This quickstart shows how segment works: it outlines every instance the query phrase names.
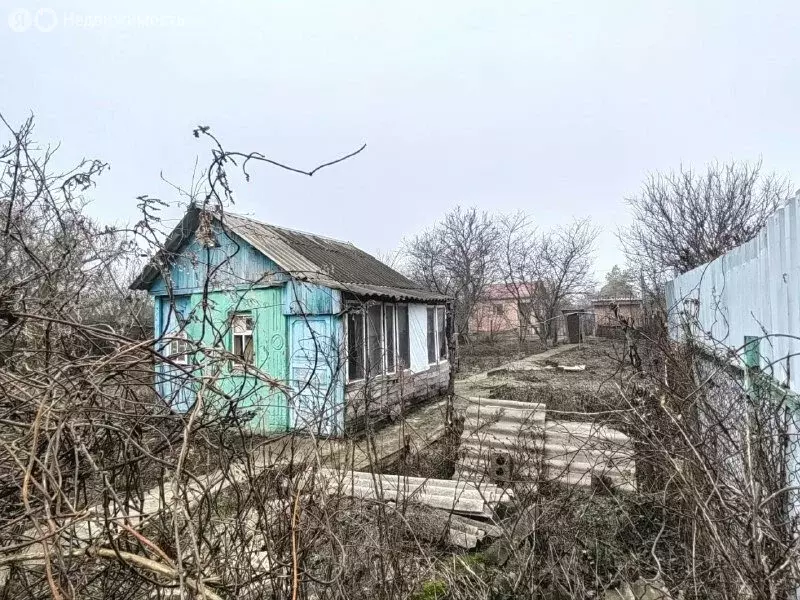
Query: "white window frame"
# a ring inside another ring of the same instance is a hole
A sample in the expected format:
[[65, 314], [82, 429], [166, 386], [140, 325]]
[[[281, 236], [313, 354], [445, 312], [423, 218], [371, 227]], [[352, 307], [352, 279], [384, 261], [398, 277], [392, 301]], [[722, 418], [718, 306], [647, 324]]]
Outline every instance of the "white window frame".
[[[438, 364], [438, 338], [437, 315], [437, 305], [426, 305], [426, 321], [425, 325], [426, 337], [426, 356], [429, 366]], [[434, 360], [430, 361], [430, 356], [429, 347], [430, 341], [428, 337], [430, 333], [428, 326], [428, 312], [432, 310], [433, 314], [433, 332], [434, 354]]]
[[[395, 303], [382, 303], [382, 320], [383, 334], [382, 338], [384, 342], [383, 347], [383, 375], [393, 375], [397, 373], [397, 351], [398, 347], [397, 330], [397, 312]], [[386, 343], [387, 333], [386, 327], [387, 323], [386, 316], [386, 306], [392, 306], [392, 324], [393, 332], [392, 341], [394, 360], [393, 370], [389, 371], [388, 366], [388, 344]]]
[[[447, 336], [446, 324], [447, 316], [447, 310], [445, 305], [436, 305], [436, 326], [437, 348], [437, 364], [448, 360], [449, 356], [448, 355], [449, 350], [446, 338]], [[440, 352], [442, 348], [442, 341], [439, 337], [440, 329], [444, 334], [445, 338], [444, 351], [444, 355]], [[439, 318], [440, 310], [444, 321], [440, 328]]]
[[427, 314], [429, 309], [433, 309], [434, 318], [433, 321], [434, 327], [435, 361], [431, 362], [429, 358], [428, 366], [435, 365], [448, 360], [448, 353], [447, 346], [445, 346], [445, 352], [443, 356], [440, 351], [439, 320], [439, 313], [441, 308], [444, 311], [445, 327], [444, 331], [446, 336], [446, 327], [447, 311], [446, 306], [439, 304], [441, 305], [426, 305], [426, 355], [428, 348]]
[[[364, 308], [362, 312], [364, 316], [364, 326], [365, 362], [364, 366], [365, 372], [365, 378], [375, 379], [386, 374], [385, 338], [384, 323], [385, 315], [383, 302], [369, 302], [364, 304]], [[369, 310], [377, 306], [379, 309], [379, 327], [380, 331], [378, 332], [380, 348], [380, 368], [378, 373], [373, 374], [369, 373], [370, 362], [369, 331]]]
[[[409, 310], [409, 303], [382, 302], [378, 303], [364, 303], [360, 306], [356, 306], [354, 311], [361, 315], [363, 333], [363, 337], [364, 375], [359, 379], [350, 379], [349, 352], [349, 313], [344, 320], [344, 330], [345, 378], [347, 383], [357, 383], [365, 380], [368, 376], [367, 369], [368, 354], [369, 350], [367, 327], [368, 327], [367, 319], [368, 311], [371, 306], [379, 305], [381, 309], [381, 328], [380, 337], [382, 341], [381, 356], [381, 368], [380, 373], [373, 375], [371, 379], [397, 375], [399, 371], [398, 366], [400, 358], [400, 348], [398, 330], [398, 307], [402, 306]], [[394, 367], [392, 371], [388, 371], [388, 350], [386, 344], [386, 308], [390, 304], [393, 309], [392, 321], [393, 335]], [[411, 337], [409, 320], [408, 340], [409, 344], [409, 363], [410, 361], [410, 351]], [[412, 366], [409, 364], [404, 366], [404, 370], [409, 370]]]
[[[189, 364], [189, 343], [185, 331], [181, 329], [170, 336], [171, 338], [168, 345], [168, 355], [171, 361], [175, 364], [184, 365]], [[183, 347], [183, 351], [181, 351], [181, 346]]]
[[367, 375], [366, 360], [367, 346], [366, 323], [366, 306], [362, 305], [353, 311], [361, 316], [362, 326], [362, 355], [364, 362], [362, 366], [363, 373], [362, 377], [355, 379], [350, 379], [349, 354], [349, 316], [351, 313], [347, 313], [344, 323], [344, 336], [345, 358], [345, 377], [346, 383], [357, 383], [365, 380]]
[[[233, 365], [234, 370], [242, 370], [247, 366], [255, 366], [256, 352], [254, 330], [254, 320], [251, 312], [236, 312], [231, 315], [231, 343], [230, 352], [236, 359]], [[247, 362], [244, 357], [244, 350], [246, 347], [246, 338], [250, 339], [252, 362]], [[241, 344], [242, 356], [236, 354], [236, 337], [242, 338]], [[236, 323], [237, 319], [245, 319], [245, 327], [237, 332], [236, 329]], [[250, 320], [250, 328], [247, 327], [246, 320]]]
[[407, 321], [408, 351], [408, 364], [404, 365], [402, 371], [407, 371], [411, 369], [411, 320], [410, 305], [407, 303], [394, 303], [395, 350], [395, 372], [398, 372], [398, 366], [401, 358], [400, 355], [400, 342], [399, 329], [398, 308], [404, 307], [406, 311]]

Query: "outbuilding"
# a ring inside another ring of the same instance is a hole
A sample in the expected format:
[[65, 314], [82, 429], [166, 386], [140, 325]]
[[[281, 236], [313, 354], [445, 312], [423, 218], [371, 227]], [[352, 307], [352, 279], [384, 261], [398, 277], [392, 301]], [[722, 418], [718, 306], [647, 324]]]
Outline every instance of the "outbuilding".
[[160, 359], [155, 366], [157, 393], [176, 411], [189, 411], [201, 401], [205, 411], [217, 411], [221, 418], [236, 418], [254, 432], [271, 433], [300, 429], [331, 436], [362, 429], [367, 423], [393, 418], [411, 405], [446, 392], [451, 379], [452, 325], [450, 298], [427, 290], [350, 243], [272, 225], [249, 217], [191, 206], [156, 255], [130, 287], [149, 292], [154, 298], [154, 338]]

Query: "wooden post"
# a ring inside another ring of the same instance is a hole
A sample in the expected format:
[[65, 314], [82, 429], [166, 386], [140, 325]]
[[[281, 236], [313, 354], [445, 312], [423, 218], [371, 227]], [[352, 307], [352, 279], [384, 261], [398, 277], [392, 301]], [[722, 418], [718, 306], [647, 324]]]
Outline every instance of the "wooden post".
[[458, 361], [458, 340], [455, 331], [454, 317], [455, 317], [453, 302], [448, 300], [445, 311], [446, 317], [446, 332], [448, 347], [448, 354], [450, 369], [447, 392], [446, 413], [446, 421], [445, 426], [448, 430], [454, 426], [454, 416], [455, 374]]

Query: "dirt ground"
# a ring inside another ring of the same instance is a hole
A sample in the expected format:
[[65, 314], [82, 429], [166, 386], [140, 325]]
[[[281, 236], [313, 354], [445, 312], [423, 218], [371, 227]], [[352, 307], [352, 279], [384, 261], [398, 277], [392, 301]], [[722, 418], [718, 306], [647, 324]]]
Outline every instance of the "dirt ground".
[[552, 415], [559, 411], [581, 413], [589, 413], [620, 408], [619, 392], [615, 382], [626, 370], [624, 342], [610, 340], [594, 340], [570, 349], [548, 361], [546, 366], [576, 366], [585, 365], [585, 371], [565, 371], [558, 368], [512, 374], [513, 382], [505, 383], [493, 389], [491, 397], [544, 403]]
[[[547, 351], [538, 346], [537, 353], [518, 360], [516, 353], [509, 352], [492, 357], [487, 353], [482, 364], [496, 365], [481, 373], [463, 374], [457, 382], [456, 390], [459, 397], [476, 396], [546, 404], [548, 419], [593, 420], [598, 413], [626, 408], [617, 386], [620, 377], [630, 377], [633, 372], [625, 356], [626, 348], [623, 340], [591, 339], [582, 344], [561, 346]], [[410, 476], [449, 479], [453, 474], [458, 451], [460, 431], [452, 439], [442, 438], [418, 452], [409, 453], [387, 467], [383, 472]], [[584, 370], [564, 371], [559, 366], [585, 366]], [[510, 350], [508, 344], [499, 350]]]
[[459, 346], [458, 353], [458, 367], [457, 378], [463, 378], [490, 369], [496, 368], [510, 361], [517, 360], [530, 355], [542, 352], [547, 349], [544, 344], [533, 336], [524, 341], [520, 341], [515, 331], [510, 333], [496, 334], [493, 338], [484, 337], [478, 338], [469, 343], [464, 343]]
[[[509, 366], [489, 370], [485, 376], [477, 375], [460, 381], [456, 391], [463, 396], [478, 396], [527, 402], [537, 402], [546, 404], [548, 416], [560, 416], [574, 420], [583, 418], [582, 413], [593, 413], [623, 408], [617, 385], [619, 378], [632, 376], [632, 369], [626, 359], [626, 348], [623, 340], [591, 339], [584, 343], [562, 347], [518, 361]], [[584, 370], [564, 371], [559, 366], [576, 367], [584, 366]]]

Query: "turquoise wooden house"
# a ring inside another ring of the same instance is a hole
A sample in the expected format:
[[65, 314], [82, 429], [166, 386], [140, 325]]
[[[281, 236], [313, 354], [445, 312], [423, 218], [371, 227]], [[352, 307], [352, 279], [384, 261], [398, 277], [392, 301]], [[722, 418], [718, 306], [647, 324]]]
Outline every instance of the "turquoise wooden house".
[[154, 298], [154, 336], [161, 359], [155, 364], [157, 393], [176, 411], [191, 410], [200, 398], [204, 411], [239, 420], [256, 433], [270, 433], [302, 428], [330, 436], [362, 428], [368, 422], [390, 418], [414, 403], [445, 392], [451, 375], [448, 339], [451, 331], [449, 298], [421, 287], [350, 243], [271, 225], [240, 215], [202, 210], [191, 206], [164, 245], [130, 287], [149, 292]]

